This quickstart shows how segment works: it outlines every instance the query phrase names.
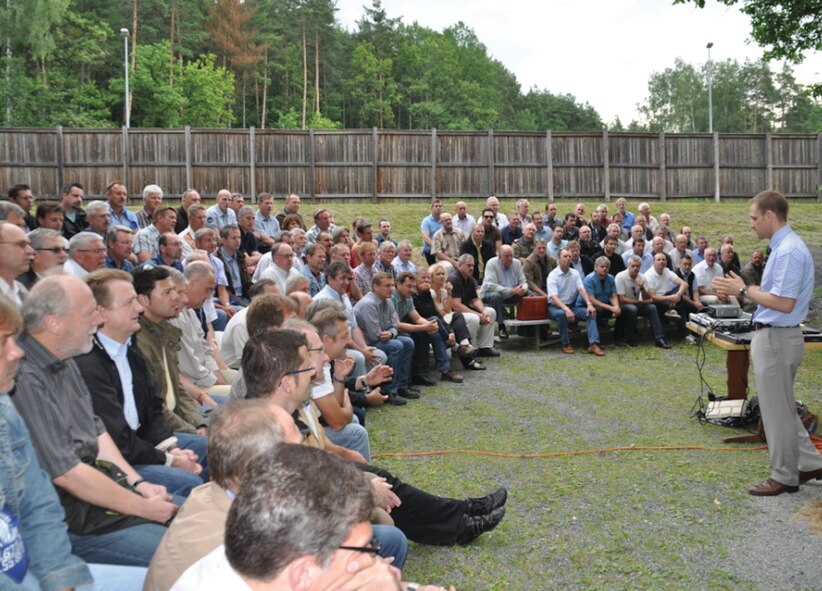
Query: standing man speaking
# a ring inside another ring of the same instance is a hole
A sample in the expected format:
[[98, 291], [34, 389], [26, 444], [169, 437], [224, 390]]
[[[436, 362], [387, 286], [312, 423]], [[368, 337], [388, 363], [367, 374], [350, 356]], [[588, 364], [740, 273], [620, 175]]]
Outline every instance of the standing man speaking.
[[721, 295], [746, 297], [757, 305], [752, 320], [756, 330], [751, 346], [751, 355], [772, 468], [771, 477], [749, 489], [751, 495], [770, 496], [798, 492], [800, 484], [815, 479], [822, 479], [822, 456], [816, 450], [798, 416], [794, 393], [794, 379], [804, 354], [804, 341], [800, 323], [806, 318], [814, 284], [814, 264], [806, 245], [787, 223], [788, 201], [781, 193], [767, 190], [754, 197], [750, 204], [751, 227], [760, 239], [769, 239], [771, 253], [764, 270], [761, 285], [746, 287], [744, 280], [733, 272], [729, 277], [713, 279], [712, 287]]

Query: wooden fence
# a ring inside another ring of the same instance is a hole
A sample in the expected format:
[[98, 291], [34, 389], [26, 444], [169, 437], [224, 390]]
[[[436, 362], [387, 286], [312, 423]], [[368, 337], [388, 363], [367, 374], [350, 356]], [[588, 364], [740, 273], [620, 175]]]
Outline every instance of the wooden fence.
[[327, 131], [228, 129], [0, 129], [0, 188], [27, 182], [39, 197], [58, 196], [63, 183], [80, 181], [89, 197], [100, 196], [115, 178], [125, 183], [134, 197], [146, 184], [157, 183], [172, 197], [193, 186], [208, 198], [224, 187], [251, 196], [263, 191], [280, 194], [295, 192], [310, 200], [396, 200], [444, 198], [483, 198], [493, 194], [503, 198], [577, 199], [584, 198], [608, 200], [620, 196], [639, 199], [720, 198], [749, 197], [766, 188], [778, 189], [792, 198], [822, 200], [822, 135], [742, 134], [686, 134], [586, 133], [482, 132], [363, 130]]

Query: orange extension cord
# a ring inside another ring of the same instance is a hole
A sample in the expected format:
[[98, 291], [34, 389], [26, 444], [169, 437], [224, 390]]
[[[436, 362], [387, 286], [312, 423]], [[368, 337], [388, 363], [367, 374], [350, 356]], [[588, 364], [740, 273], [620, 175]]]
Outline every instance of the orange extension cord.
[[[634, 451], [706, 451], [729, 452], [746, 452], [767, 450], [767, 444], [754, 447], [720, 447], [698, 446], [632, 446], [573, 451], [544, 453], [508, 453], [458, 449], [454, 450], [441, 450], [422, 452], [388, 453], [374, 454], [373, 458], [398, 457], [420, 457], [461, 454], [516, 459], [531, 459], [565, 457], [584, 455]], [[822, 453], [822, 438], [812, 435], [811, 439], [818, 450]]]

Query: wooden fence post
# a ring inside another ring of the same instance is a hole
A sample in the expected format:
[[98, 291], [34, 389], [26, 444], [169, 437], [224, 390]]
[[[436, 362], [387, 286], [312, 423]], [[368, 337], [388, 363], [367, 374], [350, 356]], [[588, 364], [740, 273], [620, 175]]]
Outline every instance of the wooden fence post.
[[547, 180], [548, 196], [549, 202], [553, 202], [555, 198], [554, 193], [553, 165], [552, 148], [552, 134], [551, 130], [546, 130], [546, 139], [545, 137], [546, 144], [545, 148], [546, 160], [546, 168]]
[[257, 194], [256, 187], [256, 134], [255, 127], [251, 126], [249, 129], [249, 170], [250, 180], [249, 185], [251, 201], [255, 203]]
[[817, 177], [817, 201], [822, 203], [822, 133], [817, 135], [817, 168], [818, 172]]
[[63, 135], [63, 127], [57, 125], [55, 139], [55, 153], [57, 165], [56, 178], [57, 195], [59, 196], [65, 181], [64, 180], [64, 168]]
[[316, 188], [315, 181], [316, 177], [315, 162], [315, 134], [314, 129], [309, 129], [309, 173], [310, 195], [310, 203], [315, 203]]
[[602, 136], [602, 147], [603, 169], [603, 194], [606, 202], [610, 201], [610, 184], [609, 163], [610, 155], [608, 129], [603, 129]]
[[[128, 190], [129, 184], [129, 130], [126, 126], [122, 126], [121, 131], [121, 139], [123, 156], [122, 169], [123, 170], [122, 179], [123, 184]], [[128, 195], [127, 197], [127, 204], [128, 202]]]
[[774, 181], [773, 176], [773, 166], [772, 143], [771, 133], [767, 132], [764, 139], [765, 145], [765, 164], [766, 168], [765, 173], [765, 185], [767, 189], [772, 190]]
[[716, 203], [720, 203], [720, 174], [719, 141], [719, 132], [713, 132], [713, 156], [714, 160], [713, 164], [714, 174], [714, 199]]
[[432, 128], [431, 133], [430, 145], [431, 159], [431, 168], [430, 193], [431, 201], [435, 200], [437, 195], [436, 186], [437, 162], [437, 132], [436, 128]]
[[495, 179], [494, 166], [495, 168], [494, 147], [494, 133], [491, 128], [488, 132], [488, 136], [487, 146], [488, 154], [487, 158], [488, 166], [487, 174], [488, 190], [487, 195], [496, 195]]
[[372, 203], [378, 203], [378, 129], [375, 125], [372, 129]]
[[661, 201], [666, 201], [667, 197], [667, 183], [666, 160], [667, 154], [665, 142], [666, 142], [664, 131], [660, 131], [659, 134], [658, 147], [659, 169], [659, 184], [658, 188]]
[[186, 176], [186, 190], [194, 188], [193, 186], [192, 157], [192, 145], [191, 126], [186, 125], [184, 129], [184, 146], [185, 154]]

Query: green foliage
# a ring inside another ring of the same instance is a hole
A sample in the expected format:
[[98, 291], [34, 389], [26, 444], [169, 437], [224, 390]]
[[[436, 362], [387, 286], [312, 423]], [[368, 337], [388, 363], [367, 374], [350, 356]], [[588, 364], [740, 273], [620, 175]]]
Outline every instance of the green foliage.
[[[756, 42], [767, 49], [765, 55], [765, 59], [787, 59], [793, 62], [801, 62], [804, 55], [810, 52], [822, 50], [822, 0], [717, 0], [726, 5], [739, 5], [740, 11], [751, 18], [751, 35]], [[674, 4], [693, 2], [700, 7], [704, 7], [706, 0], [674, 0]]]
[[696, 66], [677, 58], [673, 67], [651, 74], [648, 85], [648, 96], [640, 107], [640, 111], [647, 119], [649, 131], [685, 132], [704, 132], [708, 130], [708, 110], [707, 79], [711, 67], [714, 130], [721, 132], [739, 132], [760, 133], [770, 131], [815, 132], [814, 109], [820, 105], [814, 101], [808, 90], [797, 84], [790, 67], [786, 65], [776, 76], [765, 61], [739, 63], [735, 59]]
[[235, 120], [232, 112], [234, 85], [234, 74], [226, 68], [220, 67], [215, 64], [216, 57], [212, 54], [208, 54], [185, 64], [182, 70], [182, 92], [185, 99], [183, 111], [183, 124], [195, 127], [227, 127]]

